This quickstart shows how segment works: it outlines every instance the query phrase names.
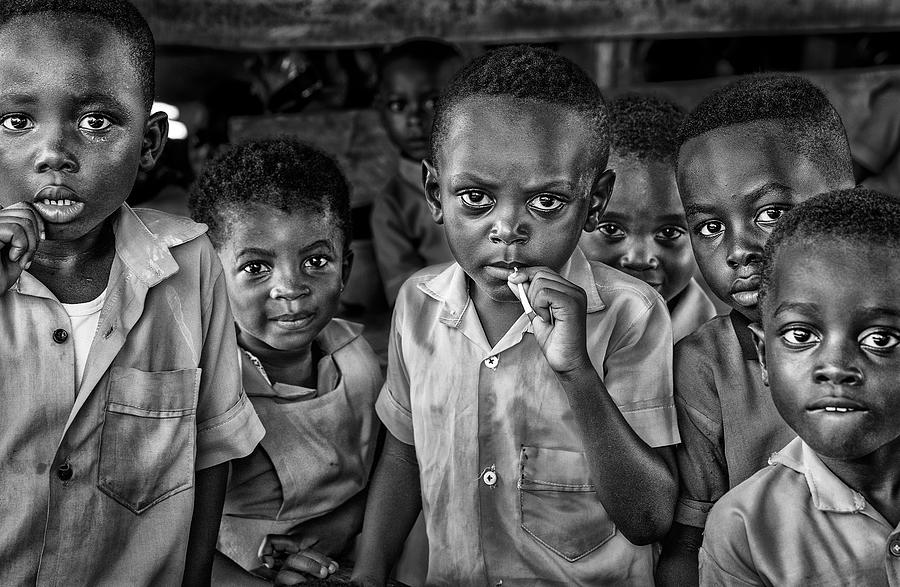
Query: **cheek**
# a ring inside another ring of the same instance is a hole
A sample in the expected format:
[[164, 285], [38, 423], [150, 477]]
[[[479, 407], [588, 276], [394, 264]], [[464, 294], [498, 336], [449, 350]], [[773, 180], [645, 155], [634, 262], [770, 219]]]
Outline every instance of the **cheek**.
[[259, 324], [265, 322], [265, 305], [267, 298], [267, 291], [264, 287], [251, 285], [239, 279], [227, 278], [226, 282], [230, 303], [235, 320], [242, 330], [253, 331], [257, 329]]

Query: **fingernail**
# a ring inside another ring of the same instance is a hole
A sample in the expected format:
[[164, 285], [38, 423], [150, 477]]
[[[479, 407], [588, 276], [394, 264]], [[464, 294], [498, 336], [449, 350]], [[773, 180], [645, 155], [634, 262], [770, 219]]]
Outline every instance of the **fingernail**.
[[324, 578], [325, 577], [327, 577], [328, 573], [328, 569], [324, 567], [323, 566], [320, 570], [320, 576]]
[[332, 573], [336, 571], [338, 567], [338, 566], [336, 563], [332, 562], [329, 567], [329, 568]]
[[29, 261], [25, 264], [24, 269], [27, 270], [28, 270], [32, 264], [32, 261]]
[[40, 236], [41, 241], [46, 239], [45, 231], [41, 231]]

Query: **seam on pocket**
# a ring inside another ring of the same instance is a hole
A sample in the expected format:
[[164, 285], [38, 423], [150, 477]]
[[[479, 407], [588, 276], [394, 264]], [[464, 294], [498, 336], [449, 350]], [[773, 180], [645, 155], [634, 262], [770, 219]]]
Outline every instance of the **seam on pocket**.
[[110, 401], [107, 404], [107, 411], [132, 416], [157, 419], [176, 418], [193, 415], [196, 411], [192, 408], [163, 410], [150, 410], [146, 408]]

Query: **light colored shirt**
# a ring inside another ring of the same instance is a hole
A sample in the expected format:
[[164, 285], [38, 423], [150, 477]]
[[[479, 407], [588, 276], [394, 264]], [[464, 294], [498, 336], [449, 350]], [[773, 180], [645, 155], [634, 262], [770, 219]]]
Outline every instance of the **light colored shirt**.
[[675, 343], [693, 332], [703, 324], [715, 316], [716, 312], [715, 306], [699, 284], [692, 278], [684, 290], [680, 292], [674, 301], [674, 306], [670, 308], [670, 315], [672, 324], [673, 338]]
[[85, 303], [61, 304], [71, 321], [71, 334], [73, 346], [75, 365], [75, 388], [79, 387], [87, 361], [88, 355], [99, 321], [101, 311], [105, 301], [106, 289], [96, 298]]
[[[582, 437], [565, 392], [538, 345], [527, 317], [523, 315], [492, 349], [468, 293], [466, 275], [457, 264], [423, 270], [404, 284], [393, 315], [387, 379], [375, 408], [394, 437], [415, 447], [420, 471], [424, 515], [430, 547], [428, 585], [592, 585], [607, 583], [646, 585], [652, 583], [653, 547], [637, 547], [619, 533], [597, 496], [584, 453]], [[587, 345], [593, 364], [630, 427], [651, 447], [671, 445], [679, 441], [671, 392], [671, 328], [664, 300], [646, 284], [599, 263], [588, 262], [578, 248], [560, 273], [587, 293]]]
[[26, 272], [0, 299], [0, 400], [5, 407], [0, 412], [0, 585], [180, 585], [193, 510], [195, 472], [250, 453], [264, 432], [241, 386], [234, 329], [221, 266], [201, 224], [155, 211], [134, 211], [123, 205], [114, 221], [115, 251], [104, 305], [76, 400], [74, 355], [70, 320], [59, 301], [41, 282]]
[[401, 157], [397, 174], [384, 192], [374, 199], [371, 221], [376, 260], [383, 282], [388, 303], [393, 306], [402, 283], [415, 272], [427, 266], [453, 261], [453, 257], [446, 240], [444, 227], [434, 222], [425, 199], [422, 176], [422, 165]]
[[777, 412], [769, 390], [762, 384], [761, 369], [746, 318], [735, 311], [726, 316], [717, 316], [675, 345], [674, 358], [675, 401], [682, 444], [675, 449], [679, 472], [680, 490], [675, 516], [676, 523], [703, 528], [712, 505], [727, 491], [752, 475], [767, 464], [769, 456], [796, 436]]
[[805, 587], [811, 585], [900, 586], [900, 527], [894, 527], [857, 492], [832, 473], [808, 445], [797, 437], [770, 459], [770, 465], [725, 495], [711, 511], [699, 556], [699, 572], [702, 585], [765, 585]]

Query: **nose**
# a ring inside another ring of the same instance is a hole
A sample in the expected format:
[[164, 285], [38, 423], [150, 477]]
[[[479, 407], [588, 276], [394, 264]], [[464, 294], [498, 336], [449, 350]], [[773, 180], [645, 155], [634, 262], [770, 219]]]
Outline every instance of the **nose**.
[[728, 252], [726, 261], [730, 268], [735, 269], [741, 266], [745, 266], [762, 262], [764, 238], [761, 240], [756, 237], [752, 230], [735, 230], [727, 240]]
[[836, 342], [830, 343], [822, 342], [823, 346], [820, 354], [820, 358], [813, 372], [813, 378], [816, 383], [840, 386], [857, 386], [863, 383], [863, 373], [858, 367], [854, 365], [847, 345]]
[[644, 239], [635, 238], [630, 239], [626, 250], [620, 259], [621, 268], [637, 271], [641, 271], [658, 268], [659, 262], [654, 250]]
[[34, 170], [38, 173], [57, 171], [63, 171], [73, 173], [79, 171], [79, 165], [76, 157], [69, 146], [71, 144], [65, 130], [59, 126], [47, 124], [44, 128], [45, 137], [39, 146], [34, 162]]
[[409, 103], [406, 118], [407, 126], [414, 127], [422, 126], [425, 116], [425, 109], [423, 101], [416, 100]]
[[512, 208], [508, 206], [506, 210], [498, 209], [496, 211], [497, 216], [491, 228], [489, 238], [492, 243], [504, 245], [523, 244], [527, 242], [529, 238], [527, 230], [522, 224], [518, 216]]
[[309, 295], [311, 291], [308, 285], [304, 281], [299, 271], [294, 270], [288, 271], [279, 271], [269, 293], [269, 298], [277, 300], [292, 300]]

